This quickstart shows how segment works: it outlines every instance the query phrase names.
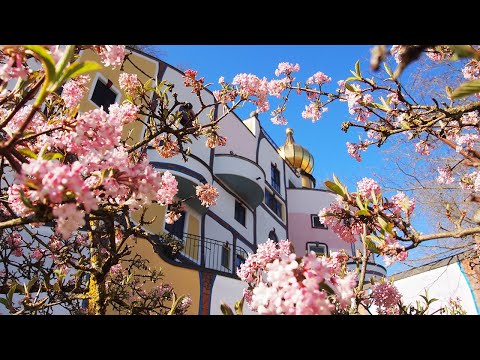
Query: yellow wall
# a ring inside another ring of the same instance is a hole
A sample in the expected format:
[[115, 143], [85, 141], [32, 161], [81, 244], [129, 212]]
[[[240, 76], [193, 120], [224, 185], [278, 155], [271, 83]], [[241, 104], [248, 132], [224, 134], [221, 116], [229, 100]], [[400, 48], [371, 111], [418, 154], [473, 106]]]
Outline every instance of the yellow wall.
[[[169, 264], [154, 252], [152, 245], [143, 239], [138, 239], [131, 253], [140, 255], [144, 258], [149, 260], [150, 267], [158, 269], [161, 268], [164, 275], [163, 282], [172, 284], [177, 295], [189, 294], [192, 299], [192, 304], [187, 314], [198, 314], [200, 295], [200, 288], [199, 275], [198, 271]], [[155, 221], [152, 224], [144, 225], [144, 229], [157, 234], [165, 232], [164, 227], [164, 222], [166, 207], [156, 204], [150, 205], [145, 213], [144, 220], [149, 221], [156, 217]], [[185, 231], [191, 234], [199, 235], [199, 219], [187, 209], [188, 225]], [[186, 249], [192, 249], [186, 253], [193, 258], [195, 254], [198, 259], [199, 252], [198, 248], [193, 249], [192, 243], [189, 244], [187, 239]], [[132, 217], [135, 221], [139, 221], [141, 214], [140, 210], [132, 213]], [[152, 288], [153, 284], [149, 284], [146, 289]]]
[[[128, 61], [125, 61], [123, 67], [123, 72], [137, 74], [138, 79], [143, 83], [152, 78], [156, 79], [157, 65], [154, 60], [142, 57], [136, 54], [133, 54], [128, 57], [140, 69], [148, 75], [144, 74]], [[112, 81], [113, 85], [120, 93], [119, 99], [116, 102], [121, 103], [125, 98], [124, 93], [120, 88], [118, 80], [121, 72], [118, 66], [114, 69], [105, 66], [100, 72], [105, 78]], [[139, 122], [125, 125], [123, 131], [123, 138], [126, 137], [130, 129], [134, 129], [131, 136], [134, 140], [128, 140], [127, 144], [131, 145], [133, 141], [137, 142], [142, 134], [143, 124]], [[80, 104], [80, 110], [83, 112], [89, 111], [98, 107], [89, 99], [88, 93], [82, 100]], [[101, 63], [99, 56], [91, 50], [84, 50], [80, 57], [80, 61], [91, 60]], [[91, 81], [86, 84], [90, 92], [92, 86], [95, 86], [92, 83], [96, 73], [90, 73]]]
[[[198, 314], [199, 310], [200, 288], [199, 273], [197, 271], [172, 265], [164, 261], [155, 253], [151, 244], [147, 241], [143, 239], [137, 239], [135, 243], [133, 241], [129, 245], [134, 245], [132, 249], [132, 254], [138, 254], [149, 261], [149, 268], [161, 269], [164, 275], [162, 282], [171, 284], [174, 290], [177, 295], [189, 294], [192, 299], [192, 305], [186, 314]], [[130, 58], [138, 68], [139, 68], [148, 75], [144, 74], [128, 61], [124, 61], [123, 71], [129, 73], [135, 73], [140, 81], [144, 83], [151, 78], [156, 78], [157, 66], [156, 61], [145, 58], [136, 54], [131, 54]], [[152, 220], [156, 215], [156, 219], [151, 225], [144, 225], [145, 229], [153, 233], [159, 233], [164, 232], [165, 207], [157, 204], [152, 204], [145, 213], [145, 220]], [[120, 88], [118, 80], [121, 72], [119, 67], [114, 69], [110, 68], [103, 68], [100, 72], [104, 77], [112, 82], [114, 87], [121, 93], [117, 100], [119, 104], [126, 98]], [[134, 130], [131, 135], [134, 140], [128, 140], [127, 144], [131, 145], [133, 141], [138, 142], [142, 134], [143, 124], [139, 122], [125, 126], [123, 130], [123, 137], [125, 139], [130, 129]], [[92, 89], [95, 73], [90, 73], [91, 81], [85, 85], [89, 88], [89, 93], [82, 100], [80, 104], [80, 111], [85, 112], [98, 108], [90, 99], [89, 95]], [[189, 217], [188, 222], [188, 232], [199, 236], [199, 220], [191, 214], [187, 213]], [[99, 56], [90, 50], [84, 50], [80, 57], [80, 61], [91, 60], [101, 63]], [[139, 222], [141, 211], [132, 212], [132, 217], [135, 221]], [[148, 283], [145, 286], [145, 291], [153, 288], [156, 284]], [[195, 251], [191, 254], [195, 255]], [[109, 313], [112, 313], [111, 308]]]

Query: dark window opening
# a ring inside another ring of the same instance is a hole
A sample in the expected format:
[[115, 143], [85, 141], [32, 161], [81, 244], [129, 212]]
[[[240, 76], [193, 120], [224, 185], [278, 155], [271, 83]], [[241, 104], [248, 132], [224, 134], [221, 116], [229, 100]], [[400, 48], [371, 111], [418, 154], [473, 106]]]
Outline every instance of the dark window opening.
[[279, 193], [280, 193], [280, 173], [276, 165], [272, 164], [271, 167], [271, 184], [274, 189]]
[[183, 211], [180, 218], [172, 224], [165, 224], [165, 229], [171, 234], [175, 236], [180, 239], [183, 239], [184, 231], [184, 227], [185, 223], [186, 213]]
[[235, 211], [234, 216], [235, 220], [236, 220], [244, 226], [245, 226], [246, 222], [246, 208], [241, 204], [237, 201], [235, 201]]
[[288, 187], [291, 188], [296, 188], [294, 184], [289, 180]]
[[282, 206], [280, 202], [276, 199], [274, 195], [269, 192], [270, 191], [265, 190], [265, 202], [268, 207], [278, 216], [281, 218], [282, 216]]
[[110, 105], [111, 105], [115, 102], [117, 95], [114, 91], [110, 89], [111, 85], [110, 81], [106, 84], [98, 77], [91, 99], [97, 106], [102, 107], [103, 105], [103, 110], [107, 112]]
[[275, 228], [272, 228], [274, 229], [269, 232], [268, 237], [269, 239], [274, 241], [274, 242], [278, 243], [278, 238], [276, 234]]
[[328, 227], [320, 222], [319, 216], [314, 214], [311, 214], [311, 220], [312, 228], [324, 229], [328, 229]]
[[221, 261], [221, 265], [226, 268], [229, 269], [230, 269], [230, 249], [228, 241], [226, 244], [222, 246]]

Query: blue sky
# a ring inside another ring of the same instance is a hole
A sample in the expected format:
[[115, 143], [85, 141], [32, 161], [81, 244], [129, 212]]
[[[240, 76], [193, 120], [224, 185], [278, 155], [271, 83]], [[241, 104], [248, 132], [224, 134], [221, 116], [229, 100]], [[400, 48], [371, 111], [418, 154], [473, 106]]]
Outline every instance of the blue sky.
[[[357, 59], [362, 60], [365, 68], [368, 64], [370, 46], [352, 45], [335, 46], [331, 45], [159, 45], [158, 49], [163, 53], [162, 59], [175, 66], [185, 69], [189, 68], [200, 71], [198, 76], [204, 76], [207, 83], [213, 82], [212, 90], [216, 89], [218, 78], [223, 75], [227, 81], [231, 81], [236, 74], [244, 72], [271, 79], [275, 77], [274, 72], [279, 62], [300, 63], [300, 71], [295, 78], [303, 81], [316, 72], [321, 70], [333, 79], [328, 88], [334, 92], [338, 80], [347, 78]], [[364, 154], [362, 164], [347, 155], [345, 141], [358, 142], [358, 135], [353, 131], [347, 134], [341, 131], [340, 126], [342, 122], [351, 119], [345, 103], [340, 103], [329, 106], [329, 110], [320, 121], [313, 123], [302, 118], [301, 113], [308, 102], [304, 95], [300, 96], [293, 94], [287, 108], [286, 117], [289, 122], [287, 126], [271, 124], [269, 112], [261, 113], [259, 117], [262, 125], [279, 146], [285, 141], [285, 131], [288, 126], [293, 128], [296, 142], [308, 148], [312, 153], [315, 159], [314, 175], [319, 183], [331, 177], [334, 173], [352, 189], [362, 177], [371, 175], [373, 166], [378, 168], [380, 157], [378, 151], [370, 151]], [[247, 118], [254, 107], [249, 104], [236, 112], [243, 118]], [[271, 110], [277, 107], [271, 104]]]
[[[356, 61], [360, 59], [362, 72], [368, 70], [371, 45], [159, 45], [157, 55], [170, 64], [184, 70], [188, 68], [199, 71], [198, 76], [204, 76], [206, 83], [214, 83], [210, 90], [218, 89], [217, 79], [224, 75], [226, 82], [231, 81], [237, 73], [252, 73], [260, 77], [275, 78], [274, 72], [280, 62], [300, 63], [300, 72], [296, 74], [296, 79], [303, 82], [317, 71], [321, 71], [332, 78], [332, 82], [325, 88], [334, 92], [337, 87], [337, 81], [349, 77]], [[315, 168], [313, 174], [317, 180], [317, 186], [327, 179], [331, 179], [333, 173], [343, 181], [352, 192], [355, 188], [356, 182], [365, 177], [374, 177], [373, 173], [381, 173], [385, 165], [382, 161], [383, 156], [380, 150], [375, 147], [362, 154], [363, 162], [358, 162], [349, 156], [346, 150], [346, 141], [358, 142], [358, 136], [366, 134], [355, 129], [351, 129], [348, 134], [341, 131], [341, 123], [351, 119], [346, 103], [337, 103], [329, 105], [329, 111], [323, 115], [321, 120], [313, 123], [302, 118], [301, 113], [308, 103], [304, 95], [298, 96], [293, 93], [285, 114], [288, 121], [288, 126], [274, 125], [270, 120], [270, 113], [261, 113], [259, 117], [261, 124], [278, 145], [283, 145], [287, 126], [293, 128], [296, 142], [308, 148], [315, 158]], [[243, 118], [247, 118], [254, 107], [249, 104], [236, 112]], [[393, 264], [388, 270], [391, 275], [401, 268]], [[271, 103], [271, 110], [277, 107]], [[418, 230], [424, 230], [421, 223]]]

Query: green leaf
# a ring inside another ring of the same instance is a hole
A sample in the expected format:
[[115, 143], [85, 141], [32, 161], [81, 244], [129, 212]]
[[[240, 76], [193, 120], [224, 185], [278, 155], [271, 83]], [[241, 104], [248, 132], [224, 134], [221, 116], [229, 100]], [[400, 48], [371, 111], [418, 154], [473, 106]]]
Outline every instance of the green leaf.
[[367, 210], [361, 210], [355, 213], [357, 214], [354, 215], [359, 216], [371, 216], [370, 212]]
[[67, 67], [64, 72], [60, 75], [58, 79], [48, 90], [52, 92], [54, 91], [65, 82], [70, 79], [78, 76], [88, 72], [102, 69], [101, 65], [94, 61], [86, 61], [82, 62], [76, 62]]
[[477, 59], [479, 59], [480, 58], [480, 54], [471, 47], [472, 46], [466, 45], [448, 45], [450, 49], [456, 56], [452, 58], [452, 60], [456, 60], [459, 58], [468, 58], [473, 57]]
[[17, 285], [15, 282], [10, 288], [7, 294], [7, 299], [9, 308], [12, 304], [13, 298], [13, 296], [17, 287]]
[[345, 82], [354, 81], [359, 79], [355, 76], [356, 77], [348, 77], [346, 80], [345, 78]]
[[362, 202], [361, 201], [359, 196], [356, 196], [356, 201], [357, 205], [360, 210], [364, 210], [365, 208]]
[[480, 80], [475, 80], [469, 81], [463, 83], [452, 92], [451, 97], [453, 99], [457, 99], [472, 95], [480, 92]]
[[17, 148], [17, 150], [22, 154], [29, 158], [36, 159], [37, 159], [37, 154], [34, 153], [34, 152], [27, 148], [22, 148]]
[[325, 181], [324, 183], [326, 187], [327, 187], [335, 193], [339, 195], [344, 196], [345, 194], [342, 188], [336, 184], [330, 181]]
[[365, 237], [365, 242], [367, 249], [374, 253], [379, 254], [380, 254], [380, 251], [376, 244], [371, 240], [367, 237], [366, 239]]
[[391, 77], [393, 77], [393, 74], [391, 70], [386, 62], [383, 62], [384, 67], [387, 74]]
[[33, 277], [28, 283], [26, 286], [27, 292], [29, 292], [32, 287], [38, 280], [38, 278], [37, 277]]
[[345, 83], [345, 88], [352, 92], [356, 92], [356, 90], [353, 86], [348, 83]]
[[354, 71], [350, 70], [350, 71], [354, 76], [356, 80], [360, 80], [360, 79]]
[[235, 311], [237, 315], [243, 315], [244, 297], [242, 297], [241, 300], [237, 301], [235, 304]]
[[50, 160], [57, 159], [61, 161], [62, 161], [64, 157], [63, 154], [59, 153], [46, 153], [41, 157], [45, 160]]
[[49, 85], [48, 84], [55, 81], [56, 74], [55, 67], [55, 63], [53, 59], [46, 49], [42, 46], [36, 45], [23, 45], [24, 48], [34, 53], [41, 61], [44, 65], [46, 74], [45, 84]]
[[356, 60], [358, 61], [355, 64], [355, 71], [358, 77], [361, 77], [360, 66], [360, 60]]
[[9, 307], [7, 299], [4, 298], [0, 298], [0, 303], [4, 305], [4, 306], [8, 308]]
[[33, 209], [33, 205], [29, 199], [28, 199], [23, 191], [24, 190], [20, 190], [20, 196], [22, 201], [28, 208]]
[[231, 309], [227, 304], [223, 303], [222, 303], [220, 307], [221, 311], [223, 315], [234, 315], [232, 310]]

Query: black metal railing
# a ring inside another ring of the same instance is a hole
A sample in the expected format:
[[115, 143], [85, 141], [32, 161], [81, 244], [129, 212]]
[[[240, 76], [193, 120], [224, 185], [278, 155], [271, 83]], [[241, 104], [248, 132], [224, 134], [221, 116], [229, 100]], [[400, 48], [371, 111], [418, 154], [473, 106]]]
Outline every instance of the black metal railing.
[[222, 241], [196, 235], [184, 233], [182, 239], [178, 238], [181, 244], [179, 251], [172, 253], [172, 246], [164, 242], [161, 236], [159, 238], [159, 249], [163, 255], [180, 264], [184, 264], [190, 267], [213, 270], [219, 273], [227, 274], [231, 276], [237, 277], [236, 272], [237, 268], [245, 261], [248, 255], [247, 251], [241, 247], [236, 245], [236, 242]]

